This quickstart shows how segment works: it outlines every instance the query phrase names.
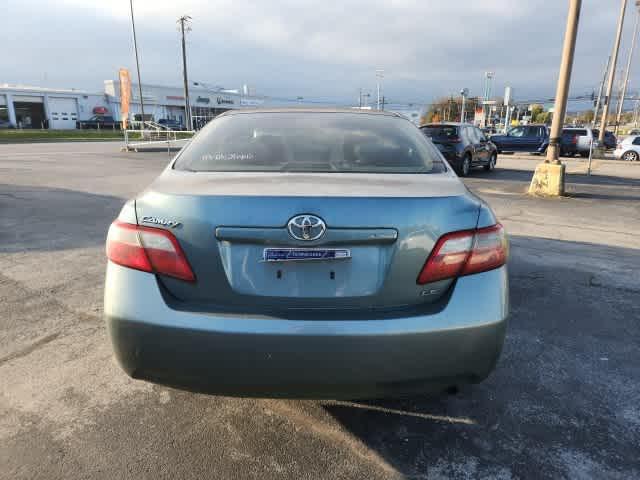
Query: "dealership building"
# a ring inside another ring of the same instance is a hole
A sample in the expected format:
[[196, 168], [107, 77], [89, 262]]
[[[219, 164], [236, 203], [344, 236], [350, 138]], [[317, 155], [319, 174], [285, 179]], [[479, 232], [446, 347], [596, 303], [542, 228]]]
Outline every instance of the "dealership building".
[[87, 92], [73, 89], [67, 90], [35, 87], [13, 86], [0, 83], [0, 125], [7, 123], [14, 127], [21, 128], [29, 128], [74, 129], [78, 120], [88, 119], [93, 115], [99, 113], [106, 114], [109, 108], [109, 101], [105, 94]]
[[[56, 89], [0, 84], [0, 127], [51, 129], [77, 129], [77, 122], [88, 120], [95, 116], [110, 116], [117, 120], [121, 119], [120, 81], [114, 80], [105, 80], [102, 92], [90, 92], [71, 89]], [[195, 128], [199, 128], [212, 118], [227, 110], [262, 107], [305, 106], [304, 100], [300, 97], [294, 100], [280, 99], [251, 94], [246, 86], [240, 90], [229, 90], [221, 88], [209, 88], [198, 85], [189, 88], [190, 108]], [[142, 84], [142, 95], [145, 120], [172, 119], [185, 126], [186, 121], [184, 88]], [[132, 84], [128, 120], [140, 120], [142, 111], [138, 84]], [[419, 117], [419, 109], [405, 108], [396, 110], [417, 124]]]
[[[105, 80], [103, 92], [89, 92], [72, 89], [68, 90], [0, 84], [0, 122], [19, 128], [75, 129], [78, 121], [88, 120], [95, 115], [111, 116], [117, 120], [121, 120], [120, 95], [120, 82], [115, 80]], [[264, 96], [249, 95], [248, 92], [194, 86], [189, 89], [191, 112], [195, 124], [203, 123], [229, 109], [252, 108], [263, 106], [280, 106], [291, 102], [276, 101]], [[142, 97], [145, 116], [146, 120], [173, 119], [185, 125], [185, 97], [183, 88], [142, 84]], [[141, 119], [142, 109], [138, 84], [132, 84], [129, 111], [129, 120]]]

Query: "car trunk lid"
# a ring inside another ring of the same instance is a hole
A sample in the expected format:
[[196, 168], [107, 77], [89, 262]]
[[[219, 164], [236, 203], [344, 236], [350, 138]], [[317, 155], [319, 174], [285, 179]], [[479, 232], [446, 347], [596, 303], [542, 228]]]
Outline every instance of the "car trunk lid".
[[[412, 306], [434, 302], [446, 292], [452, 280], [446, 280], [427, 285], [417, 285], [416, 279], [437, 239], [446, 232], [475, 228], [480, 204], [467, 195], [464, 185], [452, 174], [410, 174], [230, 173], [183, 172], [168, 170], [136, 201], [137, 218], [141, 224], [170, 229], [180, 243], [195, 273], [197, 282], [189, 283], [167, 277], [159, 277], [164, 290], [183, 306], [215, 311], [225, 308], [250, 309], [252, 305], [262, 308], [297, 309], [318, 309], [335, 308], [364, 309]], [[349, 257], [326, 260], [268, 261], [264, 249], [347, 252]], [[297, 215], [314, 216], [324, 221], [327, 230], [319, 239], [307, 240], [294, 238], [286, 224]]]

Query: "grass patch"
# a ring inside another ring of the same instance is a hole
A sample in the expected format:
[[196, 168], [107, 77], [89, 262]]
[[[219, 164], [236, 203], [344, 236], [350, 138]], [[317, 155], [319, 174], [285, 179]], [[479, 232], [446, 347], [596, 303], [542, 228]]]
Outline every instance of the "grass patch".
[[100, 131], [94, 130], [58, 130], [2, 129], [0, 132], [0, 143], [14, 143], [37, 142], [62, 141], [89, 141], [112, 140], [123, 140], [124, 137], [122, 131], [104, 130]]
[[[0, 129], [0, 144], [5, 143], [25, 143], [46, 142], [93, 141], [110, 141], [117, 140], [124, 141], [124, 133], [119, 130], [58, 130]], [[176, 132], [176, 139], [187, 139], [192, 137], [192, 133], [180, 132]], [[130, 141], [138, 141], [140, 138], [140, 134], [130, 133]]]

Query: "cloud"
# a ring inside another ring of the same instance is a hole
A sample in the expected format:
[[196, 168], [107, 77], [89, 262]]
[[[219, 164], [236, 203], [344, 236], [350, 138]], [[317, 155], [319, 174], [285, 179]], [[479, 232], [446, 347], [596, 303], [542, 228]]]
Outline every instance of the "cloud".
[[[248, 82], [260, 92], [275, 95], [355, 99], [358, 89], [375, 90], [375, 68], [385, 69], [384, 90], [390, 101], [425, 101], [469, 87], [472, 94], [481, 94], [484, 70], [495, 71], [495, 93], [509, 83], [520, 98], [553, 97], [566, 19], [567, 2], [546, 0], [425, 1], [403, 0], [356, 0], [328, 1], [272, 0], [268, 2], [241, 0], [161, 2], [154, 0], [134, 0], [144, 83], [181, 85], [179, 37], [175, 21], [183, 13], [193, 16], [192, 30], [187, 37], [190, 78], [233, 88]], [[104, 78], [114, 78], [119, 66], [133, 67], [128, 0], [96, 1], [64, 0], [53, 6], [46, 0], [8, 0], [8, 17], [0, 33], [3, 48], [1, 81], [101, 90]], [[619, 2], [611, 0], [588, 0], [584, 1], [571, 91], [582, 94], [596, 87], [612, 43]], [[628, 13], [624, 46], [628, 43], [633, 12]]]

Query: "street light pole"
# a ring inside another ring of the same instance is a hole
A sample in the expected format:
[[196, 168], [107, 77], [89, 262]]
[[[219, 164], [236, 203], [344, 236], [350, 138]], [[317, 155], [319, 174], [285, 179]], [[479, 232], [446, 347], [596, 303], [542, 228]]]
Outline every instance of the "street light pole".
[[383, 76], [384, 71], [382, 69], [378, 69], [377, 71], [376, 69], [377, 89], [377, 110], [380, 110], [381, 104], [381, 80]]
[[612, 60], [610, 68], [606, 93], [604, 98], [603, 107], [598, 141], [601, 146], [604, 142], [605, 132], [607, 125], [607, 118], [609, 110], [609, 105], [613, 88], [615, 77], [615, 73], [623, 26], [627, 0], [622, 0], [618, 22], [617, 31], [612, 54]]
[[185, 24], [188, 32], [190, 29], [189, 24], [191, 20], [190, 16], [184, 15], [177, 20], [180, 25], [182, 53], [183, 61], [183, 77], [184, 85], [185, 107], [185, 125], [191, 130], [193, 130], [193, 126], [192, 122], [190, 104], [188, 85], [187, 65], [186, 54], [185, 31]]
[[561, 133], [564, 122], [565, 114], [573, 64], [573, 60], [581, 6], [581, 0], [570, 0], [563, 48], [560, 69], [555, 98], [554, 111], [550, 135], [549, 145], [547, 149], [546, 163], [560, 164], [559, 160]]
[[459, 122], [464, 123], [465, 119], [465, 111], [466, 97], [468, 94], [468, 90], [467, 88], [463, 88], [460, 92], [462, 98], [461, 111], [461, 118]]
[[[633, 31], [632, 41], [627, 62], [625, 76], [624, 80], [616, 118], [615, 133], [617, 135], [622, 113], [627, 89], [631, 65], [632, 60], [637, 37], [639, 24], [640, 20], [640, 10], [637, 10], [635, 23]], [[636, 0], [635, 4], [637, 8], [640, 7], [640, 0]]]
[[144, 129], [144, 115], [144, 105], [142, 93], [141, 75], [140, 73], [139, 58], [138, 54], [136, 33], [135, 26], [133, 7], [133, 0], [130, 0], [131, 23], [132, 23], [133, 38], [135, 55], [137, 72], [138, 85], [140, 101], [141, 111], [142, 129]]

